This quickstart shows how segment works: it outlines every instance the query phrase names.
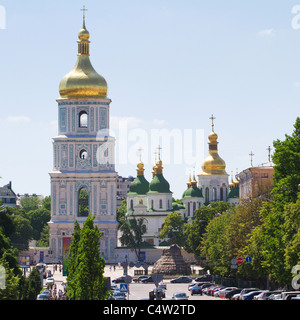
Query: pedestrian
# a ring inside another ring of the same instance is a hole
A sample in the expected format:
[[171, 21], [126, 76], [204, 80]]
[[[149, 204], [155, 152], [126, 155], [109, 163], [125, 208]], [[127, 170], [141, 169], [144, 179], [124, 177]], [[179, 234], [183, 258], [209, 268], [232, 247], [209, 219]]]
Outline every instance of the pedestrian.
[[114, 264], [113, 269], [114, 267], [114, 271], [116, 271], [116, 266]]

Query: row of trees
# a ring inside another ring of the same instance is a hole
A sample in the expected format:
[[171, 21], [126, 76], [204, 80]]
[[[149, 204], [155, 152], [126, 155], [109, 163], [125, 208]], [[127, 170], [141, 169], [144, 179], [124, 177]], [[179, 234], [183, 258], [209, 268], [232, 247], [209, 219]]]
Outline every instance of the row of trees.
[[43, 239], [47, 239], [48, 232], [47, 229], [47, 223], [50, 219], [50, 197], [47, 197], [41, 202], [38, 197], [24, 197], [21, 202], [22, 207], [7, 207], [0, 212], [0, 265], [5, 274], [3, 278], [5, 281], [5, 288], [0, 288], [0, 300], [20, 299], [21, 300], [35, 300], [41, 289], [40, 273], [37, 268], [33, 268], [28, 278], [23, 275], [18, 262], [18, 256], [19, 250], [28, 250], [29, 240], [34, 239], [38, 241], [42, 245], [47, 245], [47, 242], [43, 242]]
[[50, 210], [50, 196], [45, 198], [41, 201], [38, 197], [24, 197], [21, 201], [21, 207], [6, 207], [0, 214], [0, 229], [5, 230], [5, 235], [10, 238], [13, 247], [22, 250], [28, 250], [29, 240], [37, 240], [37, 246], [48, 246], [49, 240], [48, 238], [49, 230], [47, 223], [50, 219], [51, 215]]
[[1, 226], [0, 229], [0, 261], [1, 271], [3, 278], [1, 279], [5, 282], [1, 284], [4, 286], [0, 288], [0, 300], [35, 300], [37, 295], [41, 290], [41, 285], [40, 272], [34, 267], [27, 279], [22, 274], [17, 258], [18, 258], [18, 249], [13, 247], [10, 238], [6, 234], [10, 233], [5, 227]]

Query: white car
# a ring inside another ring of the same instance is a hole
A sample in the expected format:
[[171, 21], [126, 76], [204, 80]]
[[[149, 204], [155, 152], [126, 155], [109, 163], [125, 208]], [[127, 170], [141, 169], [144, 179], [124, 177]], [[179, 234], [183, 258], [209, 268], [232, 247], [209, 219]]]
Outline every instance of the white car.
[[54, 284], [55, 281], [53, 277], [49, 277], [47, 278], [45, 284], [46, 282], [46, 285], [50, 284]]
[[239, 288], [235, 287], [226, 287], [226, 288], [219, 290], [218, 295], [219, 296], [217, 297], [224, 298], [226, 293], [232, 290], [237, 289]]

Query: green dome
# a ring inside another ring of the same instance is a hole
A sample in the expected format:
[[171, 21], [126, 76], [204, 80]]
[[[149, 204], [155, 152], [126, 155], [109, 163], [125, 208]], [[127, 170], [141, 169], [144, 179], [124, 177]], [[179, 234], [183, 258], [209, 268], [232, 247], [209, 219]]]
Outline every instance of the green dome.
[[130, 184], [130, 190], [128, 194], [146, 194], [149, 190], [149, 183], [145, 178], [143, 175], [139, 175], [141, 176], [137, 176], [135, 180]]
[[228, 198], [239, 198], [239, 187], [235, 187], [231, 189], [228, 195]]
[[184, 210], [185, 208], [186, 207], [182, 204], [180, 204], [176, 202], [172, 202], [172, 211]]
[[150, 183], [149, 188], [149, 192], [156, 193], [154, 192], [161, 193], [171, 193], [170, 188], [170, 186], [168, 182], [163, 176], [162, 174], [156, 174]]
[[202, 193], [202, 189], [200, 189], [197, 187], [191, 187], [186, 190], [185, 191], [183, 194], [182, 198], [188, 197], [197, 198], [203, 197]]

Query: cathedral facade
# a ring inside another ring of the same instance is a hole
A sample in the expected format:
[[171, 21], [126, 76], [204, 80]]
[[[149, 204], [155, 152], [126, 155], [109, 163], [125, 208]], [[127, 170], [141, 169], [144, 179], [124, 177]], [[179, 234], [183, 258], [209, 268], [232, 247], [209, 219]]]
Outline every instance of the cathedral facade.
[[[137, 178], [130, 184], [130, 191], [127, 195], [127, 219], [139, 218], [143, 218], [148, 231], [143, 237], [145, 241], [152, 245], [159, 245], [168, 239], [159, 239], [159, 233], [163, 226], [164, 220], [170, 213], [175, 211], [180, 213], [186, 220], [193, 219], [195, 210], [204, 205], [209, 205], [209, 203], [219, 201], [229, 202], [232, 204], [238, 204], [238, 180], [229, 182], [228, 179], [229, 176], [226, 171], [226, 162], [218, 155], [218, 136], [214, 131], [214, 125], [212, 122], [212, 131], [208, 136], [208, 155], [202, 164], [202, 170], [198, 177], [197, 181], [194, 173], [187, 183], [187, 188], [184, 192], [180, 201], [172, 202], [172, 193], [168, 182], [163, 175], [163, 171], [162, 162], [159, 156], [153, 168], [152, 176], [152, 180], [149, 184], [144, 175], [144, 165], [141, 160], [137, 165]], [[216, 119], [212, 116], [212, 120]]]
[[90, 212], [94, 217], [94, 223], [102, 233], [100, 244], [101, 253], [107, 262], [113, 262], [114, 256], [114, 250], [117, 244], [116, 195], [117, 172], [115, 170], [115, 161], [114, 157], [115, 139], [109, 135], [109, 112], [111, 100], [107, 96], [107, 84], [105, 79], [94, 70], [89, 57], [89, 33], [85, 26], [85, 20], [83, 20], [83, 26], [78, 35], [78, 54], [76, 63], [73, 69], [62, 78], [59, 87], [60, 98], [56, 100], [58, 104], [58, 135], [53, 138], [53, 169], [50, 173], [51, 185], [51, 219], [49, 223], [50, 231], [50, 246], [54, 262], [62, 261], [64, 253], [68, 250], [73, 231], [75, 219], [82, 225]]

